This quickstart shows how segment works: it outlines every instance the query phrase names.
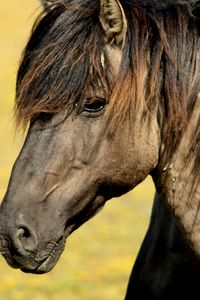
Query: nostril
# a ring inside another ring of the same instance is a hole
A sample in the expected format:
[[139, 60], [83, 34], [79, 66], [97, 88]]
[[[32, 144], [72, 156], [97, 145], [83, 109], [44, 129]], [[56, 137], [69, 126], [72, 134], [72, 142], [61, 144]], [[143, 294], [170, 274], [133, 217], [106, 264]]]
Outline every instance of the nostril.
[[31, 229], [26, 226], [20, 226], [17, 230], [14, 237], [14, 245], [19, 253], [23, 255], [24, 255], [28, 252], [33, 252], [37, 247], [38, 242], [37, 237], [33, 231], [34, 230], [29, 230]]
[[17, 234], [20, 239], [26, 238], [24, 239], [29, 238], [31, 237], [30, 231], [25, 227], [21, 227], [20, 229], [19, 227]]

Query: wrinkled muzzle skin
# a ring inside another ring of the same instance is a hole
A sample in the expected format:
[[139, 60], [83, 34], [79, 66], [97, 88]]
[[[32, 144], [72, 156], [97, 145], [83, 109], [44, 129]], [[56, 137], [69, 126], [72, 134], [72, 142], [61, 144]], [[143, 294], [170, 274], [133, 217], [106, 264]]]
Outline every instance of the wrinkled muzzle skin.
[[[56, 263], [64, 249], [66, 239], [69, 234], [94, 215], [104, 204], [110, 198], [124, 194], [144, 179], [157, 163], [158, 151], [158, 141], [155, 137], [155, 130], [148, 131], [144, 128], [137, 133], [137, 125], [133, 140], [128, 121], [114, 131], [108, 129], [108, 116], [104, 111], [97, 117], [89, 117], [83, 114], [76, 115], [72, 113], [69, 115], [64, 111], [44, 121], [42, 115], [31, 124], [24, 146], [13, 168], [9, 185], [0, 210], [0, 246], [2, 254], [12, 267], [19, 268], [26, 272], [43, 273], [50, 271]], [[140, 143], [134, 143], [139, 137]]]

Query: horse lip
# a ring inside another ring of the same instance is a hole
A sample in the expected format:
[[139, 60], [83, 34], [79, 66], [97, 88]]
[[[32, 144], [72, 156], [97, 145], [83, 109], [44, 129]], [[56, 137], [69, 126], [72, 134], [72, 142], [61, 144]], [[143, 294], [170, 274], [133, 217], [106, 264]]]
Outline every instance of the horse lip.
[[34, 271], [34, 273], [39, 274], [43, 274], [51, 271], [57, 262], [61, 254], [61, 253], [60, 251], [59, 255], [56, 256], [56, 258], [51, 256], [50, 254]]
[[38, 267], [33, 270], [28, 270], [20, 269], [24, 272], [39, 274], [43, 274], [51, 271], [58, 261], [65, 247], [65, 244], [66, 240], [70, 234], [74, 231], [75, 227], [75, 224], [70, 224], [72, 225], [68, 226], [63, 237], [58, 240], [58, 241], [48, 255], [42, 262]]
[[47, 256], [40, 263], [36, 268], [21, 268], [22, 271], [26, 273], [43, 274], [51, 271], [58, 261], [64, 249], [65, 245], [65, 241], [63, 238], [58, 241]]

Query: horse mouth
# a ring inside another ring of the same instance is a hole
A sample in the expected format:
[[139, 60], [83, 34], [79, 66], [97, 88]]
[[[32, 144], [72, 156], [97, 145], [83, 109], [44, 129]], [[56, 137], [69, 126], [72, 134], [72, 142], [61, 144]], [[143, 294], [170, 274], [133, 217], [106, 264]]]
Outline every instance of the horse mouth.
[[51, 271], [54, 267], [58, 261], [61, 255], [64, 250], [65, 246], [65, 241], [64, 239], [60, 239], [55, 245], [49, 253], [41, 260], [40, 261], [39, 265], [33, 268], [28, 266], [24, 266], [22, 267], [20, 266], [21, 271], [25, 272], [23, 273], [42, 274], [47, 273]]
[[31, 255], [24, 256], [14, 252], [14, 249], [12, 248], [8, 250], [8, 248], [1, 249], [1, 253], [4, 257], [7, 262], [12, 268], [21, 269], [21, 271], [25, 272], [26, 273], [38, 274], [42, 274], [50, 272], [54, 267], [58, 261], [65, 247], [65, 238], [62, 238], [58, 240], [47, 254], [43, 254], [38, 251], [36, 255]]

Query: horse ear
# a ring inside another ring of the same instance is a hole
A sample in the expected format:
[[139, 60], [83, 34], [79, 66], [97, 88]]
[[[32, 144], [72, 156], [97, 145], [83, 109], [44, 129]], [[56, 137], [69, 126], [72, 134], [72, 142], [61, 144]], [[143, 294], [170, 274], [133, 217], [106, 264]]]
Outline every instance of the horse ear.
[[111, 44], [120, 47], [122, 47], [124, 43], [127, 30], [127, 20], [123, 9], [119, 1], [117, 0], [100, 0], [100, 12], [99, 19], [106, 36], [107, 41]]

